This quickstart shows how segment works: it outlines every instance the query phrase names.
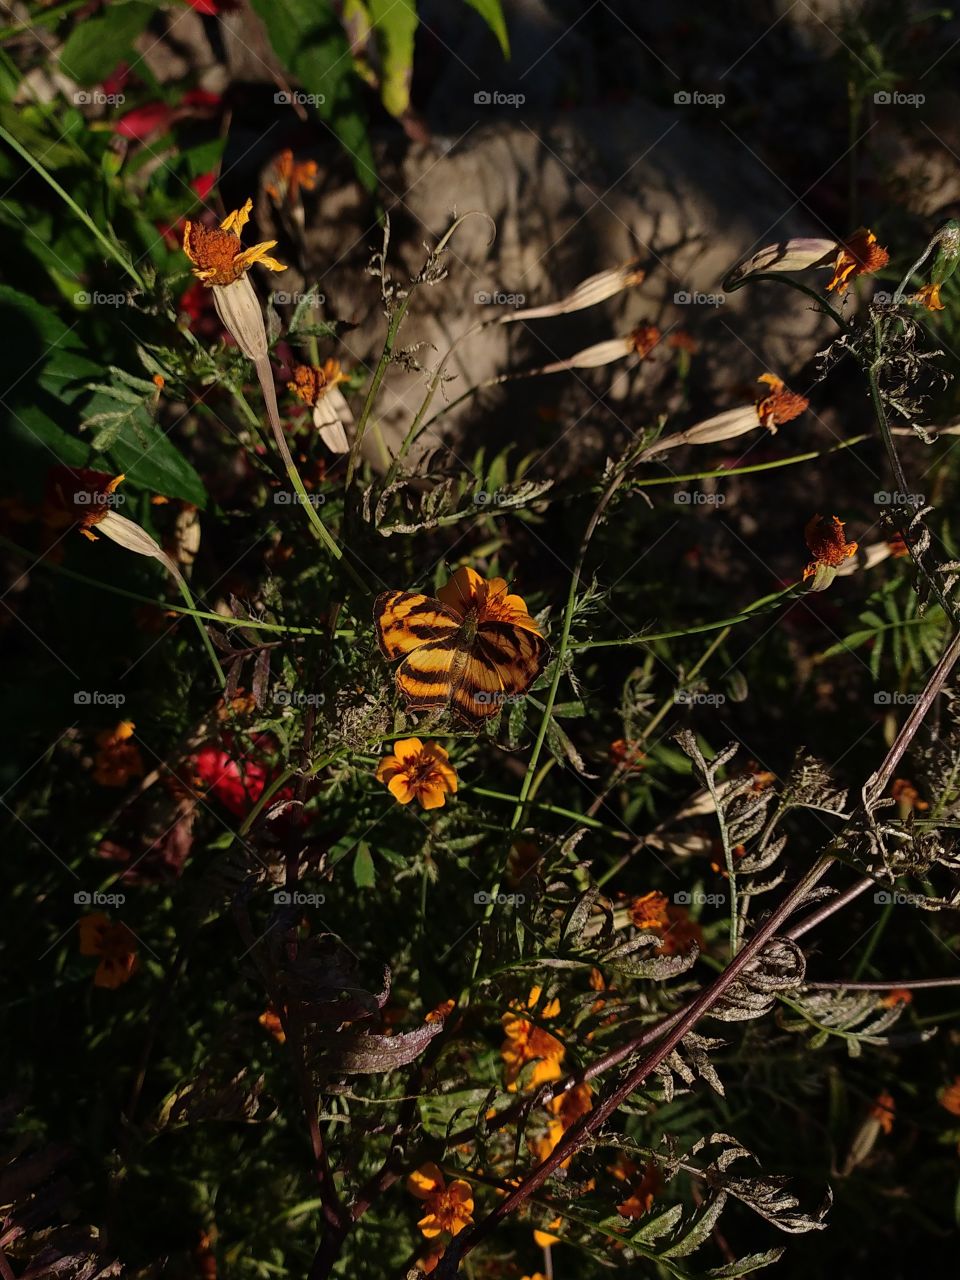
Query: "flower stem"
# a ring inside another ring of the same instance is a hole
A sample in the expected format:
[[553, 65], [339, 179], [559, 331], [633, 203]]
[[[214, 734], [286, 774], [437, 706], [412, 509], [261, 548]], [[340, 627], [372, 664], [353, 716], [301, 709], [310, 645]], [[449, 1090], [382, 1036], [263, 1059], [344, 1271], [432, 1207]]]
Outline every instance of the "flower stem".
[[194, 620], [215, 672], [217, 680], [222, 689], [225, 685], [226, 681], [223, 671], [207, 630], [196, 609], [195, 602], [186, 580], [178, 573], [177, 580], [181, 592]]

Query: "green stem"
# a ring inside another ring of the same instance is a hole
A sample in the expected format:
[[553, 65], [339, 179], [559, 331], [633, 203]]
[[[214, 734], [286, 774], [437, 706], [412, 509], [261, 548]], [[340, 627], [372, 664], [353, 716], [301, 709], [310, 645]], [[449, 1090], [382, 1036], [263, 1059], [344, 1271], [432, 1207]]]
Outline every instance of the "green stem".
[[786, 597], [790, 597], [797, 593], [798, 584], [794, 584], [779, 592], [760, 598], [741, 613], [696, 626], [657, 633], [645, 633], [614, 640], [590, 641], [579, 642], [570, 646], [571, 653], [599, 648], [616, 647], [645, 644], [660, 640], [678, 638], [726, 628], [750, 620], [787, 602]]
[[821, 311], [830, 316], [843, 331], [849, 333], [853, 331], [851, 325], [819, 294], [815, 290], [786, 274], [767, 272], [752, 273], [740, 282], [729, 287], [727, 292], [733, 292], [747, 284], [762, 281], [769, 281], [792, 288], [813, 300]]
[[102, 245], [107, 252], [131, 277], [141, 290], [145, 290], [145, 282], [129, 259], [124, 255], [119, 246], [103, 233], [86, 211], [82, 209], [63, 187], [58, 183], [44, 166], [14, 137], [0, 125], [0, 137], [10, 146], [37, 172], [60, 197]]
[[375, 370], [361, 410], [349, 456], [345, 482], [347, 487], [351, 485], [359, 460], [360, 450], [368, 421], [388, 367], [392, 359], [395, 343], [412, 296], [410, 292], [398, 305], [390, 318], [383, 350]]
[[223, 671], [207, 630], [202, 620], [197, 614], [193, 597], [186, 580], [178, 573], [177, 580], [180, 590], [193, 617], [202, 640], [215, 671], [216, 677], [221, 688], [225, 686], [226, 681]]

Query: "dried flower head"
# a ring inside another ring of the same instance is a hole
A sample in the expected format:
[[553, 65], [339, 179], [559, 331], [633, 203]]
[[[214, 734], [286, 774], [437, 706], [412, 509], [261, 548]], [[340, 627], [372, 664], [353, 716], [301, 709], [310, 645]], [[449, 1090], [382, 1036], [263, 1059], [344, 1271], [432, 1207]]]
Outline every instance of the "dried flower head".
[[339, 383], [347, 381], [347, 376], [342, 372], [339, 361], [329, 357], [322, 366], [297, 364], [292, 371], [292, 380], [288, 382], [287, 386], [300, 402], [311, 407], [315, 406], [321, 398]]
[[911, 301], [931, 311], [941, 311], [946, 309], [940, 298], [941, 283], [930, 283], [923, 286], [912, 296]]
[[184, 222], [183, 250], [192, 263], [194, 275], [207, 286], [226, 286], [236, 282], [256, 261], [273, 271], [283, 271], [287, 268], [267, 253], [276, 244], [275, 240], [260, 243], [246, 250], [241, 249], [240, 233], [248, 221], [253, 202], [249, 198], [243, 207], [230, 213], [221, 223], [219, 228], [209, 228], [188, 219]]
[[291, 204], [297, 201], [301, 188], [312, 192], [317, 184], [318, 164], [313, 160], [297, 161], [292, 150], [288, 148], [282, 151], [274, 162], [275, 177], [272, 182], [265, 184], [265, 191], [278, 205], [288, 200]]
[[659, 327], [653, 324], [645, 323], [631, 330], [628, 340], [633, 351], [642, 359], [648, 356], [661, 340], [662, 333]]
[[835, 568], [856, 554], [858, 547], [857, 542], [847, 542], [844, 533], [844, 524], [837, 516], [827, 517], [816, 515], [805, 526], [804, 535], [807, 546], [815, 559], [804, 570], [804, 579], [814, 575], [821, 566]]
[[852, 280], [862, 275], [875, 273], [889, 263], [889, 252], [879, 245], [873, 232], [865, 228], [860, 228], [847, 240], [841, 243], [833, 265], [833, 275], [827, 286], [828, 291], [837, 291], [840, 295], [845, 292]]
[[883, 1091], [876, 1098], [870, 1110], [870, 1118], [876, 1121], [883, 1133], [890, 1134], [893, 1128], [895, 1109], [895, 1103], [891, 1094], [887, 1091]]
[[113, 729], [103, 731], [95, 737], [98, 749], [94, 759], [93, 779], [100, 785], [114, 787], [125, 786], [132, 778], [143, 776], [144, 768], [140, 750], [131, 740], [135, 727], [133, 721], [123, 720]]
[[809, 407], [809, 399], [790, 390], [777, 375], [767, 373], [759, 376], [758, 381], [770, 387], [770, 392], [759, 397], [756, 403], [757, 416], [761, 424], [769, 428], [774, 428], [798, 417]]

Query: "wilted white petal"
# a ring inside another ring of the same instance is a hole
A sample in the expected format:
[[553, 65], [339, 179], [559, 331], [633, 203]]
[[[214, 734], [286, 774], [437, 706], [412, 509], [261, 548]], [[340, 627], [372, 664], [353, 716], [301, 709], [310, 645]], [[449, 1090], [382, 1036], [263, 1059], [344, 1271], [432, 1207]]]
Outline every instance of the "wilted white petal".
[[556, 316], [591, 307], [628, 288], [641, 283], [646, 273], [637, 267], [637, 258], [618, 267], [601, 272], [582, 281], [564, 298], [554, 304], [508, 313], [499, 319], [502, 324], [523, 320]]
[[835, 255], [840, 247], [837, 241], [818, 238], [798, 238], [766, 246], [732, 268], [723, 279], [725, 287], [730, 288], [746, 279], [750, 275], [761, 272], [789, 272], [802, 270], [822, 262], [825, 258]]
[[566, 359], [542, 367], [535, 372], [547, 374], [570, 369], [599, 367], [624, 358], [633, 352], [634, 348], [631, 338], [619, 338], [605, 341], [591, 346]]
[[97, 534], [102, 534], [121, 546], [135, 553], [157, 559], [176, 579], [181, 580], [180, 570], [150, 534], [138, 524], [111, 509], [95, 526]]
[[214, 285], [212, 291], [217, 312], [224, 326], [234, 339], [242, 352], [255, 363], [267, 358], [268, 344], [261, 306], [248, 275], [244, 273], [235, 281], [226, 286]]
[[889, 545], [886, 541], [875, 543], [860, 547], [858, 554], [844, 561], [840, 566], [836, 567], [836, 576], [848, 576], [862, 569], [869, 569], [889, 558], [893, 554]]
[[352, 421], [352, 416], [343, 395], [335, 387], [320, 397], [313, 410], [313, 421], [325, 446], [334, 453], [341, 454], [349, 451], [349, 445], [343, 425], [344, 421]]
[[761, 426], [755, 406], [742, 406], [714, 416], [684, 431], [672, 434], [659, 440], [641, 455], [642, 460], [653, 457], [669, 449], [683, 445], [714, 443], [744, 434]]

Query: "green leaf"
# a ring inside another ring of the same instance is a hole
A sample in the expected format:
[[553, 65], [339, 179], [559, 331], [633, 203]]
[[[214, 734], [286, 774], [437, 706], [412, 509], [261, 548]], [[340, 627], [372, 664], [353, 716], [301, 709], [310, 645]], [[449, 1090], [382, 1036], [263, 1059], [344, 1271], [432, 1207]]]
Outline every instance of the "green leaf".
[[366, 841], [359, 841], [353, 863], [353, 877], [355, 885], [359, 888], [372, 888], [375, 884], [375, 869], [373, 859]]
[[497, 39], [505, 58], [510, 59], [510, 46], [508, 34], [500, 0], [466, 0], [467, 4], [479, 14], [487, 24]]
[[117, 419], [103, 416], [117, 413], [117, 399], [98, 391], [85, 408], [84, 419], [97, 425], [110, 424], [107, 436], [109, 453], [112, 464], [102, 469], [122, 472], [130, 484], [167, 497], [181, 499], [200, 507], [206, 507], [207, 496], [202, 480], [193, 467], [142, 406], [132, 406], [119, 423]]
[[82, 20], [74, 27], [63, 48], [60, 57], [60, 67], [64, 73], [81, 85], [93, 85], [99, 83], [130, 53], [133, 43], [142, 32], [155, 11], [156, 5], [133, 0], [123, 3], [115, 0], [104, 11], [102, 16]]
[[395, 117], [401, 117], [409, 107], [413, 66], [415, 33], [419, 23], [414, 0], [368, 0], [368, 6], [379, 45], [381, 65], [381, 97], [386, 110]]
[[359, 180], [370, 192], [376, 189], [376, 173], [365, 121], [359, 100], [350, 47], [342, 27], [330, 8], [318, 6], [314, 0], [251, 0], [252, 7], [263, 21], [273, 49], [290, 74], [308, 93], [317, 97], [316, 108], [321, 118], [328, 122], [341, 143], [352, 157]]

